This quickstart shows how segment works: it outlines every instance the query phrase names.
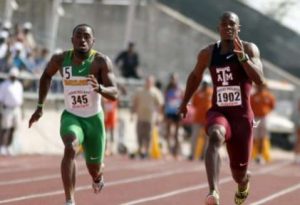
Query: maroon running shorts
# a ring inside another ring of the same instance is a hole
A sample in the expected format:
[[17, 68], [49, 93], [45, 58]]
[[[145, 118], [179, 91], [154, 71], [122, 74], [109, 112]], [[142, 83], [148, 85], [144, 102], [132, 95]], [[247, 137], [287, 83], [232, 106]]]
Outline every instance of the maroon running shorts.
[[217, 124], [225, 127], [226, 131], [225, 138], [227, 150], [229, 157], [230, 161], [230, 165], [232, 169], [244, 170], [247, 169], [248, 164], [251, 157], [252, 145], [252, 135], [253, 119], [250, 117], [232, 117], [223, 115], [222, 113], [210, 110], [207, 114], [206, 133], [210, 127]]

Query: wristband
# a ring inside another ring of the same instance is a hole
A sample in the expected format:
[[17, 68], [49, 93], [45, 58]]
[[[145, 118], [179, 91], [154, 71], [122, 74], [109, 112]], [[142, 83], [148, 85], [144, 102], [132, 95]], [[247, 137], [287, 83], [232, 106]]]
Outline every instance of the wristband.
[[42, 103], [38, 103], [37, 106], [37, 108], [43, 108], [43, 104]]
[[99, 85], [98, 92], [101, 93], [102, 91], [102, 87], [100, 83]]
[[244, 57], [238, 58], [239, 62], [243, 63], [248, 61], [249, 59], [249, 57], [245, 52], [243, 56]]

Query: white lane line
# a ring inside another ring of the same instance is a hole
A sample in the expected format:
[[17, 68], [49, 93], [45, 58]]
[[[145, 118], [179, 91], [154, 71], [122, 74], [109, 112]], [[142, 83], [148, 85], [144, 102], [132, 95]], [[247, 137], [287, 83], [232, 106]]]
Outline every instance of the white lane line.
[[[161, 199], [184, 193], [194, 191], [196, 191], [200, 189], [206, 188], [208, 187], [208, 183], [202, 183], [200, 184], [195, 186], [191, 186], [183, 189], [180, 189], [169, 192], [163, 193], [165, 194], [157, 195], [150, 197], [143, 198], [136, 200], [120, 204], [123, 205], [132, 205], [147, 202]], [[232, 177], [225, 177], [220, 180], [219, 184], [223, 184], [232, 181]]]
[[[0, 181], [0, 186], [12, 185], [25, 183], [29, 183], [47, 180], [61, 178], [61, 175], [59, 174], [54, 174], [50, 175], [46, 175], [28, 178], [15, 179], [13, 180]], [[129, 169], [136, 169], [143, 168], [143, 169], [156, 166], [164, 163], [159, 161], [157, 162], [150, 162], [146, 164], [131, 164], [128, 166], [124, 166], [123, 165], [122, 170]], [[120, 166], [118, 165], [114, 165], [116, 166], [110, 166], [110, 167], [105, 170], [107, 171], [111, 171], [120, 170]], [[79, 172], [78, 170], [77, 176], [85, 175], [89, 173], [85, 170], [80, 170]], [[80, 168], [84, 168], [82, 165]]]
[[[178, 174], [192, 172], [197, 172], [201, 171], [205, 169], [204, 166], [196, 166], [198, 167], [193, 167], [189, 169], [185, 168], [182, 168], [175, 170], [165, 172], [161, 172], [153, 174], [146, 175], [135, 177], [123, 179], [106, 183], [105, 185], [106, 187], [137, 182], [143, 181], [151, 179], [164, 177], [173, 175]], [[55, 191], [37, 194], [27, 195], [8, 199], [2, 200], [0, 200], [0, 204], [6, 204], [14, 202], [26, 200], [30, 199], [46, 197], [50, 196], [59, 195], [64, 193], [62, 189], [61, 190], [57, 190]], [[78, 186], [76, 189], [77, 192], [86, 190], [91, 189], [91, 184], [83, 186]]]
[[[4, 181], [0, 181], [0, 186], [14, 185], [17, 184], [29, 183], [41, 181], [47, 180], [60, 178], [62, 176], [58, 174], [54, 174], [52, 175], [48, 175], [36, 177], [28, 178], [23, 178], [14, 180]], [[81, 171], [77, 173], [77, 176], [86, 175], [87, 173], [87, 171]]]
[[[52, 168], [56, 166], [56, 164], [52, 164], [46, 163], [34, 162], [34, 165], [32, 165], [32, 162], [28, 162], [27, 164], [17, 165], [17, 167], [7, 167], [3, 169], [1, 168], [0, 172], [1, 174], [17, 172], [21, 172], [34, 170], [43, 169]], [[78, 165], [76, 166], [81, 167], [86, 164], [84, 162], [80, 162], [76, 164]], [[59, 168], [60, 164], [60, 163], [61, 162], [57, 163], [57, 168]]]
[[268, 173], [274, 170], [277, 170], [290, 164], [292, 164], [292, 162], [290, 161], [286, 161], [273, 165], [269, 166], [257, 171], [256, 171], [254, 175], [260, 175]]
[[299, 183], [295, 185], [286, 189], [284, 189], [280, 191], [268, 196], [269, 197], [262, 198], [261, 200], [254, 202], [253, 202], [249, 205], [260, 205], [273, 200], [276, 198], [280, 197], [281, 196], [297, 190], [300, 189], [300, 183]]
[[[136, 204], [143, 203], [169, 197], [174, 195], [181, 194], [191, 191], [194, 191], [208, 187], [208, 185], [207, 183], [203, 183], [196, 186], [194, 186], [182, 189], [178, 189], [173, 191], [164, 193], [165, 194], [155, 195], [150, 197], [142, 198], [128, 202], [121, 204], [124, 205], [132, 205]], [[283, 162], [272, 166], [263, 168], [257, 171], [252, 173], [252, 175], [265, 174], [272, 171], [279, 169], [289, 164], [291, 164], [291, 162]], [[220, 180], [219, 184], [223, 184], [232, 181], [232, 178], [230, 177], [225, 177]]]

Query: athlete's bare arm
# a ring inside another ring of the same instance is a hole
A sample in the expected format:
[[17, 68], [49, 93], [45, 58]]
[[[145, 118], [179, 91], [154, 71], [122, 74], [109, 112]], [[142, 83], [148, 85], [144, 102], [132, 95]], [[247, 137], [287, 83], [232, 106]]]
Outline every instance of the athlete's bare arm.
[[95, 91], [100, 93], [103, 96], [111, 100], [116, 100], [118, 97], [118, 91], [117, 87], [116, 78], [113, 72], [113, 68], [111, 60], [106, 56], [100, 55], [101, 54], [96, 54], [95, 59], [95, 63], [97, 68], [98, 68], [96, 72], [96, 78], [95, 75], [89, 75], [88, 78], [89, 81]]
[[[39, 105], [43, 105], [47, 95], [49, 89], [51, 84], [52, 78], [61, 67], [63, 59], [63, 54], [55, 54], [57, 55], [53, 55], [51, 59], [48, 63], [40, 79], [39, 86], [39, 90], [38, 103]], [[38, 106], [36, 110], [32, 115], [29, 121], [29, 129], [33, 123], [39, 120], [43, 113], [42, 108], [42, 106]]]
[[249, 60], [245, 62], [241, 63], [245, 71], [251, 80], [255, 82], [258, 86], [264, 83], [264, 81], [262, 63], [260, 59], [260, 53], [258, 47], [253, 43], [242, 41], [240, 39], [237, 35], [234, 41], [234, 51], [237, 55], [240, 59], [241, 58], [246, 54], [249, 56]]
[[194, 93], [197, 89], [199, 85], [202, 80], [203, 74], [205, 70], [209, 65], [213, 48], [213, 45], [209, 45], [209, 46], [205, 48], [200, 51], [197, 58], [197, 62], [192, 72], [189, 74], [186, 85], [184, 97], [182, 102], [179, 108], [179, 113], [183, 115], [183, 117], [185, 117], [187, 112], [187, 105], [190, 99]]

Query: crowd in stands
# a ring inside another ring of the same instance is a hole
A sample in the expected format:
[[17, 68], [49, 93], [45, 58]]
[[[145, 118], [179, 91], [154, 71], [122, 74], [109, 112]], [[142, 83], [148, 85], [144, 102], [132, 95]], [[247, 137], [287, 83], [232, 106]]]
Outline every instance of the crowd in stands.
[[[43, 46], [37, 45], [34, 35], [32, 32], [33, 23], [27, 22], [20, 24], [13, 24], [9, 22], [3, 22], [0, 28], [0, 73], [8, 73], [13, 68], [17, 68], [20, 72], [22, 76], [28, 76], [34, 78], [39, 78], [44, 69], [49, 57], [49, 50]], [[27, 90], [31, 90], [36, 91], [37, 87], [36, 83], [33, 81], [23, 81], [24, 87]]]

